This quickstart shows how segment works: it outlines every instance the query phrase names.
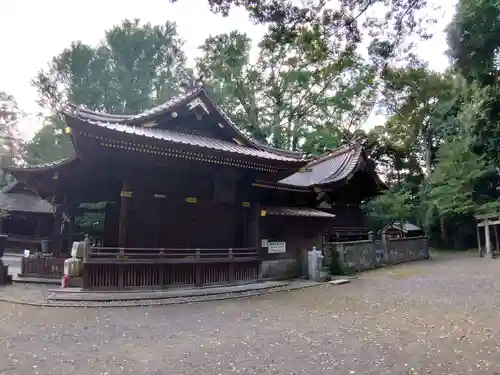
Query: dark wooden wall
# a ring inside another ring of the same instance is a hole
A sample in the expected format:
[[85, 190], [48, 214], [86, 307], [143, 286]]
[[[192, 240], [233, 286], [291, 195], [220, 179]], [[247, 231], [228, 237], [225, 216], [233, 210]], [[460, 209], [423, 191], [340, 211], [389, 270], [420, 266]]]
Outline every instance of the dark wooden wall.
[[[155, 168], [129, 171], [129, 179], [128, 184], [131, 195], [128, 206], [126, 238], [127, 247], [166, 248], [228, 248], [247, 247], [248, 208], [242, 207], [242, 202], [248, 200], [252, 176], [238, 169], [217, 167], [207, 168], [201, 167], [188, 169], [168, 168]], [[118, 227], [119, 206], [117, 211], [109, 211], [107, 215], [112, 215], [116, 218], [107, 219], [107, 232], [112, 233], [112, 226]], [[117, 232], [107, 236], [106, 247], [117, 237]]]
[[271, 216], [261, 218], [261, 238], [270, 240], [286, 242], [286, 253], [276, 254], [269, 254], [266, 248], [263, 252], [263, 260], [269, 260], [295, 258], [299, 257], [299, 252], [311, 250], [312, 244], [321, 245], [321, 239], [328, 228], [331, 224], [331, 219], [304, 217], [299, 217]]
[[132, 247], [191, 248], [216, 248], [245, 247], [244, 228], [245, 223], [242, 219], [245, 209], [241, 208], [237, 210], [235, 205], [219, 203], [191, 203], [179, 201], [169, 201], [165, 199], [153, 199], [149, 200], [143, 200], [132, 205], [128, 223], [127, 238], [127, 246]]
[[335, 215], [331, 222], [331, 228], [340, 227], [367, 228], [366, 216], [362, 209], [358, 206], [354, 205], [349, 206], [340, 204], [338, 205], [334, 205], [330, 208], [321, 209], [321, 210]]
[[3, 219], [2, 230], [5, 233], [36, 237], [50, 237], [53, 226], [53, 214], [42, 214], [27, 212], [12, 212], [9, 216]]

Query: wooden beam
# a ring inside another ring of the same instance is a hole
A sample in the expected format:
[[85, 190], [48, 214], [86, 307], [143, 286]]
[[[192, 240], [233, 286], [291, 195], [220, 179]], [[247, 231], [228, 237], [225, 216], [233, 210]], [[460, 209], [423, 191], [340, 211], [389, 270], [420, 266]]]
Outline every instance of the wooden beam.
[[500, 213], [488, 213], [490, 214], [486, 214], [476, 215], [475, 218], [477, 220], [483, 220], [487, 219], [496, 218], [500, 217]]
[[[488, 220], [489, 225], [500, 225], [500, 220], [496, 220], [492, 221]], [[477, 226], [482, 227], [486, 226], [484, 221], [479, 223], [478, 222]]]
[[118, 246], [125, 247], [127, 240], [127, 232], [128, 210], [129, 212], [132, 197], [130, 177], [127, 171], [125, 171], [123, 177], [122, 183], [122, 187], [120, 203], [119, 225], [118, 242]]
[[76, 205], [72, 203], [69, 206], [68, 211], [69, 221], [67, 224], [67, 239], [68, 253], [71, 254], [72, 247], [74, 238], [75, 229], [75, 225]]
[[61, 248], [62, 242], [61, 228], [62, 224], [62, 205], [57, 203], [57, 199], [54, 204], [54, 212], [55, 210], [54, 217], [53, 231], [52, 244], [52, 253], [54, 257], [59, 256]]
[[36, 237], [41, 237], [42, 233], [42, 217], [41, 215], [37, 215], [36, 218], [36, 231], [35, 233]]

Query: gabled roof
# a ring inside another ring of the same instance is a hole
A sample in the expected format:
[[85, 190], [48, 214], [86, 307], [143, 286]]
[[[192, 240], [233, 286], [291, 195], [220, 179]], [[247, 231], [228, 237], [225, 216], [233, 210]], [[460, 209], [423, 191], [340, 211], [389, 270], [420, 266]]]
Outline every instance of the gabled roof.
[[359, 164], [362, 159], [362, 154], [363, 150], [362, 145], [355, 143], [341, 147], [326, 154], [318, 157], [306, 164], [300, 171], [295, 173], [290, 176], [279, 181], [280, 183], [290, 185], [306, 187], [311, 187], [328, 184], [344, 180], [354, 173]]
[[9, 184], [0, 191], [0, 209], [9, 211], [43, 213], [54, 213], [51, 204], [47, 201], [43, 200], [27, 188], [23, 183], [15, 181], [17, 182]]
[[145, 127], [128, 125], [123, 123], [106, 123], [95, 121], [87, 120], [86, 123], [105, 129], [121, 133], [129, 134], [141, 137], [157, 139], [171, 143], [182, 144], [197, 147], [211, 149], [246, 156], [250, 156], [263, 159], [296, 162], [299, 160], [268, 151], [243, 146], [229, 142], [203, 136], [192, 134], [182, 133], [160, 128], [149, 128]]
[[207, 111], [213, 112], [217, 115], [221, 125], [229, 135], [243, 141], [243, 146], [271, 153], [291, 159], [300, 160], [305, 160], [302, 153], [279, 149], [262, 144], [254, 140], [248, 135], [242, 132], [223, 110], [212, 100], [202, 85], [191, 90], [160, 105], [143, 112], [133, 115], [119, 115], [96, 112], [79, 106], [73, 105], [75, 117], [86, 122], [95, 122], [109, 124], [121, 124], [125, 125], [155, 127], [154, 120], [165, 114], [171, 114], [183, 106], [188, 105], [198, 99], [207, 107]]

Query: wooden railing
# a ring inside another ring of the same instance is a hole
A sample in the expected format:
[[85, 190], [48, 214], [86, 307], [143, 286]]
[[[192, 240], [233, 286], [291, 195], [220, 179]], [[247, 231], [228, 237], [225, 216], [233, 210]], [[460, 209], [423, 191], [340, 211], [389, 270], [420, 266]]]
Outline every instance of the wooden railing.
[[257, 281], [260, 264], [257, 248], [195, 249], [158, 249], [91, 247], [87, 253], [84, 264], [83, 288], [88, 289], [150, 289], [156, 289], [177, 286], [193, 286], [216, 285]]
[[172, 263], [188, 263], [223, 262], [236, 262], [241, 261], [256, 260], [258, 256], [258, 248], [230, 248], [208, 249], [178, 249], [156, 248], [129, 248], [107, 247], [91, 247], [88, 252], [85, 261], [87, 263], [98, 263], [102, 262], [111, 263], [118, 262], [123, 263], [130, 262], [135, 263], [139, 262]]
[[63, 275], [65, 258], [43, 257], [33, 257], [27, 258], [23, 257], [21, 260], [21, 270], [20, 277], [55, 278], [53, 279], [61, 278]]

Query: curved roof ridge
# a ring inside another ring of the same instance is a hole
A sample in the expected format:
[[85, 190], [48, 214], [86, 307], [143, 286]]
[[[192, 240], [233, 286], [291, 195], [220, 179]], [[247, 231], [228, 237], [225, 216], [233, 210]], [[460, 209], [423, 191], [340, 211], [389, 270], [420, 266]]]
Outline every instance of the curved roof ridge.
[[341, 146], [335, 149], [329, 151], [311, 160], [307, 165], [307, 167], [313, 166], [324, 161], [328, 160], [332, 158], [340, 155], [346, 152], [350, 151], [354, 148], [359, 148], [359, 150], [358, 150], [361, 154], [362, 149], [362, 145], [356, 142], [352, 143], [349, 143]]
[[121, 115], [95, 111], [89, 109], [72, 103], [70, 105], [74, 110], [75, 117], [79, 118], [83, 120], [109, 123], [133, 125], [135, 121], [142, 121], [162, 113], [166, 112], [174, 107], [192, 99], [203, 93], [211, 105], [233, 131], [237, 135], [241, 137], [248, 142], [249, 146], [254, 147], [259, 150], [276, 154], [280, 156], [301, 160], [306, 160], [303, 153], [278, 148], [264, 144], [254, 139], [249, 135], [244, 133], [230, 118], [221, 107], [213, 101], [203, 85], [187, 91], [183, 94], [175, 97], [164, 103], [151, 108], [145, 111], [132, 115]]
[[68, 104], [74, 109], [76, 116], [84, 119], [88, 119], [96, 121], [101, 121], [99, 120], [114, 122], [118, 123], [145, 119], [150, 117], [181, 103], [186, 100], [188, 100], [192, 97], [198, 95], [203, 89], [201, 86], [193, 89], [189, 90], [182, 94], [178, 95], [163, 103], [141, 112], [129, 115], [119, 114], [113, 114], [105, 112], [95, 111], [84, 107], [84, 106], [73, 103]]

